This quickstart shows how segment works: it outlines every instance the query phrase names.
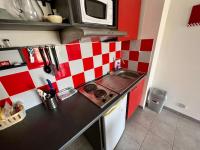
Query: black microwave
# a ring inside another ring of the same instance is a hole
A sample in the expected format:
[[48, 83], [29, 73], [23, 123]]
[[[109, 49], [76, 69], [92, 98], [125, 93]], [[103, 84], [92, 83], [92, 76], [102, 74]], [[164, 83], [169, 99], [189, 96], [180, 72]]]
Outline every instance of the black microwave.
[[115, 27], [117, 23], [117, 14], [118, 10], [117, 9], [118, 4], [118, 0], [55, 0], [55, 5], [58, 12], [61, 16], [67, 20], [72, 24], [92, 24], [109, 26], [113, 26]]

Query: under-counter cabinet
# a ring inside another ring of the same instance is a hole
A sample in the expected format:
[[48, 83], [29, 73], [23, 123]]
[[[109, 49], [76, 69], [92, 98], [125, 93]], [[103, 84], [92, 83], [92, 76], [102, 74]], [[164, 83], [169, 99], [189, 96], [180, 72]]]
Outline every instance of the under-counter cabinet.
[[132, 116], [136, 109], [139, 105], [142, 98], [143, 91], [145, 80], [146, 79], [142, 79], [130, 92], [128, 98], [128, 103], [127, 107], [128, 105], [127, 110], [128, 108], [127, 113], [127, 119], [128, 119]]
[[127, 36], [121, 37], [118, 39], [122, 41], [128, 40], [132, 40], [137, 39], [138, 34], [139, 22], [140, 14], [141, 4], [141, 0], [117, 0], [119, 1], [118, 10], [118, 29], [121, 31], [125, 31], [127, 32]]

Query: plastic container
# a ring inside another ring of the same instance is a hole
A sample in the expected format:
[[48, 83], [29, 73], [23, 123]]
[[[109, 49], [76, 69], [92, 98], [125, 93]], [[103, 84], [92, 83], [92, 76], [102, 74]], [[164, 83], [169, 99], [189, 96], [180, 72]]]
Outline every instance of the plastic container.
[[57, 93], [57, 95], [59, 100], [64, 100], [72, 96], [76, 93], [77, 93], [77, 90], [71, 87], [69, 87], [64, 89], [63, 89]]
[[150, 88], [149, 93], [147, 98], [148, 102], [148, 107], [152, 110], [158, 113], [160, 113], [162, 111], [164, 104], [165, 100], [166, 102], [167, 96], [167, 92], [164, 90], [156, 88]]
[[7, 128], [21, 121], [25, 118], [26, 114], [26, 112], [24, 108], [22, 110], [11, 116], [3, 120], [0, 120], [0, 130], [6, 129]]

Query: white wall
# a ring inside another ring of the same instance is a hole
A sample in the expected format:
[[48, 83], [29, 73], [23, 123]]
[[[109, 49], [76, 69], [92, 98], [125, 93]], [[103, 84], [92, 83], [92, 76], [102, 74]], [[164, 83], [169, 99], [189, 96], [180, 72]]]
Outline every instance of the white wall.
[[141, 9], [140, 19], [139, 30], [138, 39], [156, 39], [160, 23], [162, 12], [165, 0], [142, 0]]
[[4, 0], [0, 0], [0, 8], [5, 8], [5, 5], [4, 2], [5, 4]]
[[[200, 27], [194, 27], [188, 28], [187, 24], [193, 4], [194, 5], [200, 3], [200, 0], [172, 0], [166, 24], [165, 32], [162, 41], [158, 58], [157, 65], [155, 68], [155, 74], [152, 81], [152, 86], [160, 88], [167, 90], [168, 94], [168, 99], [165, 105], [180, 112], [196, 119], [200, 120], [200, 58], [200, 46], [199, 42], [200, 36]], [[185, 110], [177, 106], [178, 103], [184, 103], [187, 107]]]
[[[156, 57], [154, 56], [155, 48], [155, 42], [157, 39], [159, 29], [161, 20], [161, 16], [163, 20], [162, 23], [165, 20], [168, 8], [166, 1], [169, 1], [167, 0], [142, 0], [140, 18], [139, 31], [138, 35], [138, 39], [154, 39], [154, 43], [152, 55], [151, 58]], [[146, 84], [143, 95], [144, 95], [141, 101], [140, 106], [142, 106], [144, 109], [146, 102], [147, 91], [149, 88], [149, 78], [152, 77], [148, 75], [151, 75], [148, 73], [147, 75]], [[163, 8], [165, 4], [165, 10], [163, 14]], [[152, 60], [150, 63], [150, 69], [151, 67]]]

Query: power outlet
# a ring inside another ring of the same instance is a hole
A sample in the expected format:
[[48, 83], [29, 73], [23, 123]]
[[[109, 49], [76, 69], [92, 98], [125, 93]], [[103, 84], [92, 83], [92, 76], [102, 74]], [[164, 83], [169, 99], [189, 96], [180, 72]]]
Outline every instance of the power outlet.
[[187, 109], [187, 106], [185, 104], [181, 103], [178, 103], [175, 105], [182, 109]]

